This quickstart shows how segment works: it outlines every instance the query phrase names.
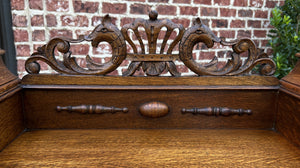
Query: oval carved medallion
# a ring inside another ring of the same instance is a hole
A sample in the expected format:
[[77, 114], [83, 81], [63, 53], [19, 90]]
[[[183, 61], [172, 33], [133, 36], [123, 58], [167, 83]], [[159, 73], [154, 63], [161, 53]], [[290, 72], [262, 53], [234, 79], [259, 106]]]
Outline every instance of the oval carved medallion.
[[162, 117], [167, 115], [169, 111], [169, 107], [164, 103], [160, 102], [153, 101], [155, 102], [149, 102], [144, 104], [139, 107], [139, 112], [144, 116], [152, 118], [157, 118]]

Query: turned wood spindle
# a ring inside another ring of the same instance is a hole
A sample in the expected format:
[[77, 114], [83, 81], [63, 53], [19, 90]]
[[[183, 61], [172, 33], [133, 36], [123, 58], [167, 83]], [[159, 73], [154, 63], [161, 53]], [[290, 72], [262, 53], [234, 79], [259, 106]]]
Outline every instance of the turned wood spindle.
[[63, 111], [73, 112], [85, 114], [95, 114], [112, 113], [121, 112], [126, 113], [128, 112], [128, 108], [124, 107], [126, 108], [107, 107], [100, 105], [80, 105], [78, 106], [64, 106], [66, 107], [57, 106], [56, 109], [58, 112]]
[[238, 115], [240, 116], [244, 114], [248, 114], [248, 115], [252, 114], [252, 110], [248, 109], [235, 109], [224, 107], [208, 107], [204, 108], [195, 108], [187, 109], [183, 108], [182, 111], [183, 114], [187, 113], [191, 113], [195, 115], [197, 114], [211, 116], [223, 116]]

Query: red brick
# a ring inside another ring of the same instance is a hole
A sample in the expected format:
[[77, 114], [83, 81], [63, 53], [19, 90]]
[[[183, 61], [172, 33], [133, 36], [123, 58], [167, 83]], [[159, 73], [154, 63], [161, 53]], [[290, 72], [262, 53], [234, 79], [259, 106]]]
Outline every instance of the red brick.
[[30, 46], [28, 45], [16, 45], [16, 55], [19, 56], [30, 56]]
[[93, 54], [97, 55], [110, 54], [112, 53], [112, 49], [110, 44], [106, 42], [102, 42], [95, 48], [93, 48]]
[[230, 5], [230, 0], [214, 0], [214, 4], [221, 5], [221, 6], [225, 6]]
[[202, 7], [201, 9], [200, 7], [200, 12], [201, 16], [217, 16], [218, 14], [218, 9], [216, 8], [212, 8]]
[[92, 58], [93, 62], [100, 64], [102, 63], [102, 58], [94, 56], [89, 56]]
[[262, 27], [265, 28], [274, 28], [270, 23], [270, 21], [268, 20], [266, 21], [262, 21]]
[[250, 2], [249, 6], [256, 7], [260, 8], [261, 7], [263, 6], [264, 0], [250, 0], [249, 4]]
[[197, 4], [202, 4], [211, 5], [211, 0], [194, 0], [194, 3]]
[[273, 50], [270, 48], [268, 48], [266, 52], [268, 56], [269, 55], [272, 55], [273, 54]]
[[255, 13], [255, 18], [268, 18], [268, 11], [266, 11], [256, 10]]
[[18, 72], [25, 72], [25, 61], [27, 60], [22, 60], [18, 59], [17, 62], [17, 68]]
[[[88, 2], [83, 2], [80, 0], [75, 0], [73, 3], [74, 7], [74, 11], [76, 12], [91, 13], [96, 13], [98, 11], [99, 7], [99, 3], [97, 2], [92, 2], [86, 1]], [[103, 5], [103, 11], [105, 7]]]
[[283, 6], [285, 2], [285, 0], [281, 0], [280, 2], [279, 0], [279, 6]]
[[210, 60], [214, 58], [215, 54], [215, 52], [200, 52], [199, 59], [200, 60]]
[[33, 15], [35, 16], [31, 17], [31, 25], [34, 26], [43, 26], [44, 24], [44, 20], [43, 15]]
[[102, 12], [105, 13], [123, 14], [124, 13], [127, 11], [127, 7], [125, 3], [113, 3], [115, 4], [103, 2], [102, 5]]
[[177, 3], [190, 4], [191, 2], [191, 0], [173, 0], [173, 3]]
[[190, 20], [188, 19], [172, 19], [173, 22], [177, 24], [181, 24], [185, 27], [189, 27], [190, 23]]
[[39, 65], [40, 63], [40, 67], [41, 69], [39, 70], [49, 70], [49, 65], [42, 61], [38, 61]]
[[79, 36], [85, 36], [89, 35], [92, 31], [93, 30], [76, 30], [75, 33], [77, 39], [81, 37]]
[[[93, 16], [92, 19], [92, 26], [96, 26], [100, 24], [101, 24], [101, 22], [103, 18], [104, 17], [97, 16]], [[112, 20], [112, 24], [116, 24], [116, 22], [117, 18], [113, 17], [111, 18]]]
[[243, 20], [232, 20], [230, 26], [232, 28], [244, 28], [245, 26], [245, 21]]
[[133, 1], [140, 2], [145, 2], [145, 0], [127, 0], [125, 1], [131, 1], [129, 2]]
[[212, 27], [225, 28], [229, 27], [228, 26], [228, 21], [227, 20], [213, 19], [212, 22]]
[[268, 33], [264, 30], [254, 30], [254, 36], [257, 37], [266, 37], [266, 33]]
[[130, 6], [130, 13], [133, 14], [148, 14], [151, 9], [151, 7], [147, 5], [141, 4], [134, 4]]
[[86, 68], [86, 59], [84, 58], [78, 58], [77, 56], [76, 61], [76, 62], [80, 67], [85, 68]]
[[70, 30], [62, 30], [52, 29], [54, 30], [50, 30], [50, 38], [59, 37], [63, 37], [61, 36], [65, 37], [72, 38], [72, 31]]
[[253, 11], [251, 10], [239, 10], [238, 12], [238, 16], [241, 17], [252, 17], [253, 13]]
[[248, 6], [247, 0], [234, 0], [234, 4], [232, 5], [237, 6]]
[[236, 9], [222, 8], [220, 8], [220, 16], [223, 17], [235, 17], [236, 15]]
[[33, 47], [34, 52], [38, 50], [38, 48], [43, 46], [43, 44], [34, 44]]
[[72, 55], [87, 55], [89, 52], [89, 46], [91, 45], [85, 44], [78, 44], [74, 45], [71, 45], [70, 51], [72, 52]]
[[14, 30], [14, 41], [17, 42], [27, 42], [28, 40], [28, 34], [27, 30]]
[[176, 15], [176, 8], [175, 6], [163, 5], [159, 5], [157, 8], [158, 13], [161, 15]]
[[133, 18], [122, 18], [121, 21], [121, 26], [123, 26], [123, 25], [132, 23], [135, 19]]
[[237, 38], [243, 38], [247, 37], [250, 38], [251, 36], [251, 32], [247, 30], [240, 30], [236, 33], [238, 33], [237, 36]]
[[21, 15], [17, 15], [13, 14], [12, 18], [13, 16], [12, 23], [13, 21], [13, 26], [18, 27], [27, 27], [27, 21], [26, 16]]
[[266, 7], [269, 8], [274, 8], [276, 6], [276, 2], [271, 0], [267, 0], [266, 3]]
[[268, 45], [269, 41], [270, 40], [260, 40], [261, 47], [264, 48]]
[[49, 27], [53, 27], [57, 26], [56, 16], [52, 14], [48, 14], [47, 16], [46, 14], [46, 20], [48, 28]]
[[186, 6], [188, 7], [180, 7], [180, 14], [183, 15], [198, 15], [198, 7], [192, 7]]
[[47, 10], [50, 11], [65, 12], [69, 11], [69, 1], [67, 0], [47, 0], [46, 2]]
[[45, 31], [43, 30], [34, 30], [32, 33], [32, 40], [35, 41], [45, 41]]
[[218, 36], [222, 37], [229, 38], [235, 38], [235, 31], [229, 30], [221, 30], [219, 31], [220, 35]]
[[119, 74], [117, 70], [115, 70], [111, 72], [106, 75], [115, 76], [119, 76]]
[[24, 10], [24, 0], [11, 0], [11, 9], [14, 10]]
[[127, 60], [123, 60], [123, 61], [120, 66], [128, 66], [129, 65], [129, 61]]
[[88, 27], [89, 23], [88, 18], [85, 16], [76, 16], [76, 17], [68, 15], [63, 15], [62, 17], [61, 15], [62, 26], [71, 26], [84, 27]]
[[168, 3], [170, 1], [168, 0], [148, 0], [148, 2], [155, 2], [164, 3]]
[[189, 72], [189, 70], [185, 65], [177, 65], [176, 67], [178, 71], [182, 73], [187, 72], [185, 73]]
[[29, 8], [32, 9], [43, 10], [43, 0], [29, 0]]
[[77, 16], [76, 19], [76, 25], [80, 27], [88, 27], [89, 25], [89, 21], [87, 17], [85, 16]]
[[216, 67], [219, 69], [222, 69], [224, 67], [226, 67], [224, 66], [228, 63], [225, 61], [220, 61], [218, 62]]
[[[144, 28], [141, 28], [139, 31], [139, 36], [142, 38], [140, 39], [147, 40], [147, 36]], [[138, 40], [136, 35], [135, 34], [132, 36], [132, 40]]]
[[261, 21], [253, 20], [248, 20], [248, 27], [257, 28], [261, 28]]

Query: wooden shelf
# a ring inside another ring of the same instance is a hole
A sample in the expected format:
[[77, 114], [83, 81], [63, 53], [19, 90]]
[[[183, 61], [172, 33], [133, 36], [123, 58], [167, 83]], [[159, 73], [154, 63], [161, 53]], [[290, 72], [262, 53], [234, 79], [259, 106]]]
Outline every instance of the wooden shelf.
[[38, 130], [24, 133], [14, 141], [5, 149], [0, 154], [0, 167], [107, 167], [161, 167], [165, 166], [178, 167], [206, 166], [213, 167], [299, 167], [300, 163], [300, 149], [293, 145], [281, 135], [271, 130], [242, 130], [212, 129], [207, 130], [193, 129], [96, 129], [94, 130]]

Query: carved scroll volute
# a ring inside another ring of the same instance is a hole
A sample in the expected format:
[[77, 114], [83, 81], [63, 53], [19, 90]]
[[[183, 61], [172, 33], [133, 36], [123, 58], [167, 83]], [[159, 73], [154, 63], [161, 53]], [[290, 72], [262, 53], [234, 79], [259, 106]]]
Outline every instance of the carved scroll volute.
[[161, 102], [158, 102], [154, 101], [156, 102], [152, 102], [146, 103], [144, 104], [139, 107], [139, 112], [144, 116], [152, 118], [159, 118], [167, 115], [169, 111], [169, 108], [166, 104]]
[[[40, 72], [40, 66], [36, 61], [42, 61], [46, 63], [50, 66], [56, 71], [63, 74], [69, 74], [76, 75], [74, 74], [95, 75], [104, 75], [116, 69], [122, 62], [126, 57], [126, 44], [124, 38], [119, 30], [116, 26], [112, 24], [111, 19], [107, 14], [103, 19], [100, 25], [99, 25], [93, 30], [91, 34], [87, 36], [83, 36], [78, 39], [72, 39], [61, 37], [57, 37], [52, 39], [45, 45], [39, 48], [37, 52], [33, 53], [30, 58], [26, 61], [25, 66], [26, 72], [36, 74]], [[112, 48], [112, 58], [108, 62], [101, 64], [93, 61], [93, 60], [88, 54], [86, 57], [87, 69], [80, 67], [77, 63], [75, 57], [72, 58], [70, 48], [71, 47], [70, 43], [78, 43], [83, 41], [91, 41], [93, 47], [97, 47], [99, 43], [104, 41], [109, 43]], [[63, 61], [57, 60], [55, 54], [55, 48], [59, 52], [63, 54]]]
[[204, 66], [202, 66], [196, 62], [193, 58], [192, 53], [193, 48], [197, 43], [202, 42], [209, 48], [213, 47], [214, 43], [215, 42], [219, 42], [221, 41], [207, 26], [203, 24], [199, 17], [194, 21], [194, 25], [186, 30], [183, 36], [179, 45], [179, 53], [180, 59], [188, 68], [194, 72], [199, 75], [218, 75], [208, 71]]
[[214, 116], [224, 116], [239, 115], [248, 114], [248, 115], [252, 114], [252, 110], [248, 109], [235, 109], [224, 107], [208, 107], [204, 108], [195, 108], [187, 109], [183, 108], [182, 110], [182, 114], [191, 113], [196, 115], [197, 114], [201, 115]]
[[128, 108], [124, 108], [108, 107], [103, 106], [99, 105], [81, 105], [77, 106], [64, 106], [66, 107], [57, 106], [56, 109], [59, 112], [63, 111], [79, 113], [84, 114], [97, 114], [110, 113], [114, 113], [121, 112], [126, 113], [128, 112]]

